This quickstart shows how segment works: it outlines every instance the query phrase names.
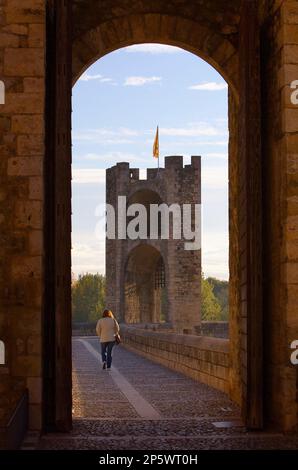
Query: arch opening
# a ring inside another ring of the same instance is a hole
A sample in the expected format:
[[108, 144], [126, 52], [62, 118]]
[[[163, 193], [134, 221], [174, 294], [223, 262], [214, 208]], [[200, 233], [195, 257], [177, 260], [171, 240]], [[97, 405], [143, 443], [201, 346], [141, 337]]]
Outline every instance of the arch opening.
[[[200, 28], [200, 23], [196, 21], [186, 22], [181, 17], [174, 21], [174, 28], [169, 28], [164, 34], [160, 34], [157, 24], [163, 23], [167, 15], [142, 14], [137, 18], [141, 19], [141, 28], [136, 28], [126, 17], [121, 19], [129, 22], [129, 36], [125, 38], [125, 28], [119, 28], [119, 33], [114, 34], [114, 29], [118, 22], [118, 18], [100, 25], [94, 29], [90, 29], [80, 37], [76, 37], [73, 43], [73, 73], [74, 81], [97, 59], [114, 50], [127, 45], [150, 42], [177, 45], [191, 52], [204, 59], [220, 72], [229, 84], [232, 91], [229, 97], [233, 107], [233, 118], [237, 117], [238, 107], [238, 54], [234, 46], [225, 38], [229, 36], [220, 33], [216, 35], [206, 27]], [[237, 316], [236, 308], [238, 308], [239, 299], [237, 290], [239, 286], [239, 258], [237, 250], [239, 239], [237, 239], [238, 233], [238, 214], [237, 200], [243, 195], [236, 180], [234, 189], [230, 194], [230, 198], [234, 201], [235, 205], [230, 221], [230, 226], [235, 224], [236, 229], [234, 233], [235, 249], [231, 256], [234, 273], [233, 292], [231, 296], [235, 296], [234, 332], [236, 332], [235, 341], [235, 350], [232, 346], [232, 361], [235, 367], [231, 374], [233, 385], [233, 395], [239, 403], [245, 393], [246, 382], [239, 384], [242, 374], [240, 370], [239, 348], [240, 340], [245, 344], [246, 332], [241, 330]], [[234, 165], [235, 174], [245, 166], [246, 151], [242, 160], [237, 167], [238, 139], [238, 126], [248, 125], [247, 118], [249, 113], [242, 109], [240, 119], [235, 119], [230, 123], [232, 132], [230, 136], [230, 158], [232, 155], [232, 166]], [[177, 27], [181, 19], [184, 25], [189, 24], [189, 28]], [[243, 232], [247, 228], [244, 220], [243, 225]], [[246, 351], [241, 355], [246, 361]], [[179, 38], [174, 32], [179, 30]], [[140, 35], [133, 33], [138, 29]], [[180, 33], [186, 30], [190, 34]], [[214, 37], [214, 44], [210, 44], [211, 41]], [[84, 36], [90, 33], [90, 38]], [[244, 89], [243, 82], [240, 89]]]
[[155, 248], [149, 245], [139, 245], [130, 252], [126, 265], [124, 287], [124, 315], [125, 323], [130, 324], [156, 324], [166, 322], [168, 317], [165, 266], [164, 261], [159, 251]]
[[[234, 46], [225, 35], [221, 34], [213, 27], [201, 24], [200, 22], [172, 15], [147, 14], [129, 15], [120, 18], [116, 18], [111, 22], [103, 22], [74, 38], [73, 46], [73, 85], [82, 74], [95, 62], [102, 57], [121, 48], [142, 44], [159, 44], [178, 47], [197, 56], [212, 66], [224, 79], [228, 83], [237, 102], [238, 102], [238, 53]], [[108, 30], [117, 31], [117, 34], [109, 34]]]

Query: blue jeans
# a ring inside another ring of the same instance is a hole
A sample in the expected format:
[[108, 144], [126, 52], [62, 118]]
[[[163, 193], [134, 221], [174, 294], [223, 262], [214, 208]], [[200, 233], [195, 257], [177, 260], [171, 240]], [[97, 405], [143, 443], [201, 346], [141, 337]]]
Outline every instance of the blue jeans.
[[102, 361], [107, 363], [107, 368], [110, 368], [112, 363], [112, 351], [114, 344], [115, 346], [115, 341], [110, 341], [112, 342], [102, 342], [101, 345]]

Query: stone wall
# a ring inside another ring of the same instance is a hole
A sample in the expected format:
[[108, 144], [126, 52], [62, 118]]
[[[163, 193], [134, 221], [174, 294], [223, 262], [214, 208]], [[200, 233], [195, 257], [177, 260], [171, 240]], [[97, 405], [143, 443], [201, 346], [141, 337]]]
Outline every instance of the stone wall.
[[1, 105], [0, 128], [0, 314], [0, 339], [4, 341], [6, 349], [6, 364], [4, 368], [0, 366], [0, 424], [6, 422], [17, 401], [26, 387], [29, 389], [30, 424], [31, 428], [41, 428], [41, 327], [43, 252], [42, 242], [43, 212], [43, 174], [44, 136], [44, 87], [45, 65], [45, 0], [1, 0], [0, 5], [0, 76], [5, 85], [5, 104]]
[[264, 79], [263, 88], [263, 147], [265, 167], [264, 172], [265, 196], [266, 245], [265, 256], [268, 273], [266, 281], [265, 328], [266, 338], [265, 349], [265, 381], [266, 411], [267, 419], [277, 425], [289, 430], [296, 429], [298, 408], [297, 395], [298, 382], [297, 377], [298, 369], [290, 364], [290, 345], [293, 340], [298, 338], [298, 169], [298, 106], [291, 103], [291, 82], [298, 79], [298, 2], [291, 0], [277, 1], [269, 1], [264, 14], [262, 32], [263, 57], [262, 70]]
[[229, 322], [225, 321], [202, 321], [200, 327], [196, 329], [197, 334], [201, 336], [215, 337], [220, 338], [228, 339], [229, 337]]
[[124, 346], [152, 360], [170, 368], [225, 392], [230, 394], [230, 385], [229, 376], [230, 370], [229, 347], [229, 341], [224, 339], [202, 337], [191, 335], [181, 335], [173, 333], [155, 332], [143, 330], [125, 325], [121, 325], [121, 336], [123, 340]]
[[243, 361], [244, 352], [241, 347], [241, 336], [242, 332], [246, 333], [246, 321], [241, 319], [240, 292], [241, 277], [240, 274], [240, 233], [239, 226], [240, 214], [239, 191], [239, 135], [238, 122], [239, 104], [234, 94], [230, 90], [228, 100], [229, 124], [229, 272], [230, 276], [229, 281], [229, 323], [230, 357], [231, 364], [230, 375], [232, 386], [231, 390], [231, 398], [241, 405], [243, 398], [243, 385], [241, 382], [241, 364]]

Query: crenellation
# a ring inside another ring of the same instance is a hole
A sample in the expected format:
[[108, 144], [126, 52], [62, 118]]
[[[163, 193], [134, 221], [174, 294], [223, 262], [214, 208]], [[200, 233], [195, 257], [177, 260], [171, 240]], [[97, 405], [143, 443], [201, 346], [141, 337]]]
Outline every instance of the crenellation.
[[148, 168], [147, 171], [147, 180], [151, 180], [156, 178], [158, 176], [162, 176], [161, 169], [153, 168]]
[[166, 156], [165, 159], [165, 168], [168, 169], [173, 168], [182, 169], [183, 167], [183, 156]]
[[133, 181], [137, 181], [139, 180], [140, 172], [138, 168], [131, 168], [130, 171], [130, 178], [133, 183]]

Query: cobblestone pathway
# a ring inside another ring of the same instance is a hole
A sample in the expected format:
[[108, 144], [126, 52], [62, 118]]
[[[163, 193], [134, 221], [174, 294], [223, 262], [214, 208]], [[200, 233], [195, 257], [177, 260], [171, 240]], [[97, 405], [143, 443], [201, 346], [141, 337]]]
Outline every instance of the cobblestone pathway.
[[98, 360], [99, 344], [97, 338], [75, 338], [73, 342], [73, 414], [74, 420], [73, 431], [69, 434], [51, 434], [43, 436], [39, 444], [39, 449], [55, 449], [144, 450], [233, 449], [298, 449], [298, 436], [284, 436], [280, 434], [260, 433], [247, 433], [240, 421], [238, 408], [222, 393], [141, 357], [119, 346], [114, 348], [113, 366], [110, 371], [102, 370]]

